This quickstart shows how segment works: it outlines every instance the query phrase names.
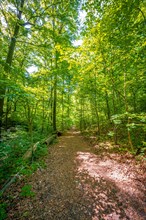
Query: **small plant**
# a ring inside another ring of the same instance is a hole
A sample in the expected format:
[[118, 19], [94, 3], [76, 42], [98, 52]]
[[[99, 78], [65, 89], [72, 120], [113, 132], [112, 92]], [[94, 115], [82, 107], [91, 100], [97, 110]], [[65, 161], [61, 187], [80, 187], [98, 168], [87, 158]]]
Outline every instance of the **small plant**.
[[47, 147], [43, 145], [39, 145], [35, 153], [34, 158], [36, 160], [40, 158], [41, 157], [42, 157], [46, 156], [48, 151]]
[[7, 204], [4, 203], [0, 204], [0, 220], [4, 220], [7, 216], [6, 209], [6, 205]]
[[28, 217], [29, 216], [29, 212], [27, 211], [23, 213], [23, 217]]
[[35, 195], [35, 194], [32, 190], [32, 185], [28, 185], [30, 184], [23, 186], [21, 190], [21, 196], [26, 197], [34, 197]]
[[112, 137], [116, 134], [112, 131], [110, 131], [108, 134], [109, 137]]

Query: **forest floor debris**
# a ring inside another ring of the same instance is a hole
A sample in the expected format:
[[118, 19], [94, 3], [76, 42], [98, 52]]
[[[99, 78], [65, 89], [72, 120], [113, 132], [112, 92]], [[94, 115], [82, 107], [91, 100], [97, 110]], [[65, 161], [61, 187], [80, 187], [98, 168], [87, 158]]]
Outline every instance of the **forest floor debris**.
[[[10, 206], [8, 208], [8, 215], [7, 220], [23, 220], [27, 219], [32, 220], [116, 220], [121, 219], [125, 220], [129, 219], [134, 220], [142, 220], [146, 219], [146, 198], [144, 198], [145, 192], [145, 168], [143, 163], [138, 162], [132, 157], [125, 154], [109, 153], [110, 143], [103, 143], [102, 146], [97, 144], [96, 147], [92, 147], [84, 139], [79, 132], [72, 131], [67, 133], [63, 136], [59, 137], [59, 142], [54, 145], [51, 149], [49, 147], [49, 154], [45, 159], [46, 165], [46, 169], [39, 169], [30, 177], [20, 182], [17, 182], [10, 191], [5, 194], [11, 202]], [[25, 185], [32, 186], [31, 190], [34, 192], [33, 196], [26, 196], [21, 193]]]

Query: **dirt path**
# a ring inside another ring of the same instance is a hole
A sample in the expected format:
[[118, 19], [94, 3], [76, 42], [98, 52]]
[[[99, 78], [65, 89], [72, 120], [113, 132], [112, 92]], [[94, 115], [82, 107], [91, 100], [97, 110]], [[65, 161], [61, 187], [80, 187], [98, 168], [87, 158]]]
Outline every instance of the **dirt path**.
[[[96, 220], [116, 220], [121, 219], [142, 220], [146, 219], [146, 213], [144, 199], [144, 179], [143, 172], [137, 164], [130, 158], [123, 158], [117, 154], [108, 154], [106, 148], [109, 148], [108, 143], [98, 146], [93, 150], [78, 132], [71, 132], [59, 138], [59, 143], [58, 143], [52, 147], [48, 156], [45, 161], [47, 165], [46, 169], [40, 169], [27, 180], [27, 184], [31, 184], [35, 193], [34, 198], [23, 198], [17, 195], [8, 214], [7, 220], [17, 219], [26, 220], [24, 219], [33, 220]], [[104, 149], [103, 152], [98, 151], [98, 147]]]

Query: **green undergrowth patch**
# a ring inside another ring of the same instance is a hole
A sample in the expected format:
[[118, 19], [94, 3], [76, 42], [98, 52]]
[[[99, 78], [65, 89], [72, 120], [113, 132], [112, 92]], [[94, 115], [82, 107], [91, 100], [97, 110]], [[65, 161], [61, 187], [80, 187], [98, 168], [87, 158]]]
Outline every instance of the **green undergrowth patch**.
[[[142, 141], [138, 144], [134, 142], [133, 147], [132, 149], [131, 147], [126, 139], [127, 138], [119, 138], [119, 139], [118, 143], [115, 144], [113, 136], [114, 136], [114, 134], [113, 132], [103, 135], [103, 134], [99, 136], [94, 130], [86, 130], [82, 132], [82, 134], [85, 138], [93, 147], [97, 145], [99, 145], [98, 151], [97, 149], [95, 150], [99, 152], [97, 153], [104, 152], [106, 149], [106, 152], [111, 153], [118, 153], [120, 154], [129, 153], [137, 158], [142, 158], [142, 160], [146, 158], [146, 142]], [[101, 145], [103, 146], [100, 146], [100, 142], [101, 143], [105, 143], [106, 146], [106, 142], [109, 142], [111, 145], [105, 149], [102, 144]]]
[[45, 155], [46, 157], [48, 150], [47, 152], [47, 148], [48, 147], [44, 146], [42, 148], [44, 151], [42, 155], [42, 151], [40, 155], [39, 153], [39, 149], [38, 152], [36, 154], [38, 155], [36, 156], [34, 155], [32, 160], [31, 157], [27, 163], [25, 163], [25, 167], [21, 170], [20, 174], [22, 175], [29, 176], [33, 174], [31, 173], [33, 173], [38, 169], [44, 169], [46, 168], [46, 164], [43, 158], [44, 158]]
[[[42, 159], [47, 153], [48, 152], [48, 148], [43, 142], [45, 138], [45, 135], [42, 135], [38, 133], [34, 133], [33, 138], [33, 143], [31, 138], [28, 136], [27, 132], [19, 132], [19, 135], [15, 135], [15, 138], [13, 138], [6, 140], [0, 144], [0, 188], [2, 188], [5, 183], [6, 182], [13, 176], [20, 171], [20, 174], [30, 174], [35, 171], [38, 167], [45, 167], [45, 163]], [[33, 152], [31, 158], [30, 158], [26, 160], [22, 157], [27, 151], [29, 149], [37, 142], [39, 142], [37, 146], [37, 148], [35, 152]]]
[[20, 195], [23, 197], [34, 197], [35, 195], [35, 194], [32, 189], [32, 185], [28, 184], [27, 184], [22, 187]]
[[4, 220], [7, 216], [6, 207], [7, 209], [7, 204], [5, 203], [1, 203], [0, 206], [0, 220]]
[[26, 133], [27, 132], [23, 132], [14, 138], [6, 140], [0, 144], [0, 184], [4, 183], [12, 174], [13, 176], [16, 170], [23, 164], [23, 160], [22, 157], [29, 147], [31, 142], [29, 138]]
[[[35, 133], [35, 135], [32, 143], [32, 139], [28, 136], [26, 132], [22, 132], [19, 136], [15, 135], [15, 138], [14, 138], [7, 140], [0, 144], [0, 195], [1, 199], [0, 212], [0, 220], [6, 219], [7, 215], [7, 207], [9, 207], [11, 202], [6, 195], [7, 194], [9, 194], [9, 186], [5, 195], [5, 193], [3, 193], [3, 190], [11, 180], [14, 177], [18, 174], [19, 178], [21, 176], [26, 176], [26, 177], [31, 175], [38, 169], [44, 169], [46, 168], [46, 164], [44, 158], [48, 153], [48, 147], [45, 143], [44, 145], [45, 135], [40, 135], [39, 133]], [[27, 184], [22, 187], [20, 194], [21, 197], [33, 197], [36, 195], [35, 194], [32, 189], [32, 186]], [[24, 155], [31, 147], [32, 146], [37, 143], [38, 142], [35, 152], [33, 152], [31, 157], [27, 159], [22, 158]], [[17, 177], [14, 181], [18, 181]], [[5, 202], [5, 197], [7, 197], [6, 201]], [[11, 185], [10, 187], [10, 192], [11, 190]]]

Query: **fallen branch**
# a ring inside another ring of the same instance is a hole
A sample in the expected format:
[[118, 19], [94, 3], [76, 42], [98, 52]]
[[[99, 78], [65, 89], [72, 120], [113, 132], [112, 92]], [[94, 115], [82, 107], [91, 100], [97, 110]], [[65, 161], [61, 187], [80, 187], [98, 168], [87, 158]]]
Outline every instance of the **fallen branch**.
[[33, 154], [36, 150], [38, 146], [39, 142], [38, 142], [35, 144], [27, 150], [27, 152], [23, 155], [23, 159], [25, 159], [25, 160], [30, 158], [30, 156], [31, 158]]
[[24, 169], [24, 166], [23, 166], [18, 173], [13, 176], [8, 183], [7, 181], [1, 190], [0, 191], [1, 196], [7, 188], [15, 181], [17, 177], [19, 177], [20, 172]]
[[[0, 191], [1, 196], [7, 188], [14, 182], [21, 172], [25, 167], [23, 166], [18, 173], [13, 176], [10, 180], [11, 181], [7, 181], [4, 185], [2, 189]], [[38, 146], [38, 144], [41, 142], [39, 142], [35, 143], [32, 147], [30, 147], [27, 151], [23, 156], [22, 158], [25, 160], [30, 158], [36, 150]], [[57, 136], [56, 134], [49, 137], [49, 138], [44, 141], [44, 142], [46, 145], [50, 145], [54, 140], [54, 138], [55, 140]]]
[[[19, 171], [18, 173], [13, 176], [10, 180], [11, 181], [7, 181], [4, 185], [2, 189], [0, 191], [1, 196], [7, 188], [18, 178], [16, 177], [19, 177], [20, 172], [26, 167], [23, 166]], [[30, 156], [31, 158], [33, 154], [36, 150], [39, 143], [38, 141], [37, 143], [32, 146], [32, 147], [28, 149], [26, 153], [24, 154], [22, 158], [25, 160], [30, 158]]]
[[44, 144], [48, 145], [52, 144], [55, 139], [57, 138], [57, 135], [55, 134], [51, 136], [44, 141]]

